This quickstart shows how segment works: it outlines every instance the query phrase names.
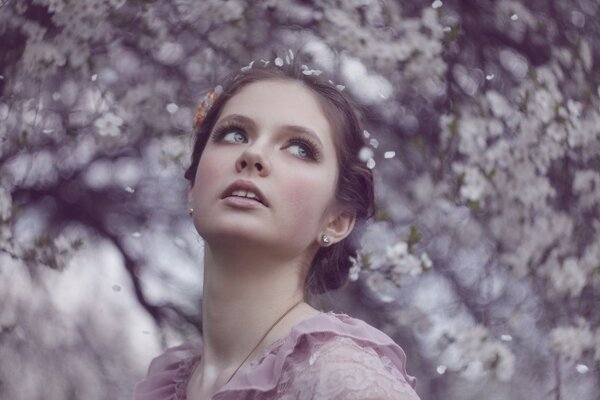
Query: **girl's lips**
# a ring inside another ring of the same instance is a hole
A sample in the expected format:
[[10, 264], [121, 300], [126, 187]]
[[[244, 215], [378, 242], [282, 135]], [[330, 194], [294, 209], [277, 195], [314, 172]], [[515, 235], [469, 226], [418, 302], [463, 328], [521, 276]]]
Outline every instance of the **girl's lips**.
[[245, 198], [236, 196], [229, 196], [223, 199], [222, 199], [227, 205], [238, 208], [250, 209], [265, 208], [267, 207], [260, 202], [249, 198]]

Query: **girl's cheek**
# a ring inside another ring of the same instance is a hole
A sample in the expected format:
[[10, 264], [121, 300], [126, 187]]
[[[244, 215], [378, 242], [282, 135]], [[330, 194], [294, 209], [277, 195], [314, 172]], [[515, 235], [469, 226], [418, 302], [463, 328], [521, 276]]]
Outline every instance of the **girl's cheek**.
[[219, 174], [224, 168], [222, 161], [219, 165], [218, 158], [213, 156], [209, 152], [208, 154], [204, 153], [201, 158], [198, 165], [196, 183], [201, 185], [205, 187], [210, 184], [210, 182], [217, 179]]
[[294, 220], [308, 222], [309, 218], [312, 219], [316, 216], [318, 216], [326, 204], [325, 194], [322, 188], [327, 187], [326, 183], [315, 180], [313, 176], [305, 178], [299, 177], [291, 178], [287, 180], [288, 183], [285, 188], [285, 193], [281, 193], [285, 196], [286, 202], [289, 206], [289, 211], [293, 213]]

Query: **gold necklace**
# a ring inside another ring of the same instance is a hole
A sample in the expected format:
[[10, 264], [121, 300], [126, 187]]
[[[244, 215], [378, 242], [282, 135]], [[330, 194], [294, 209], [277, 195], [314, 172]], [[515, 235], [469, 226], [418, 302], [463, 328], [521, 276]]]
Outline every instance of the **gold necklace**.
[[226, 383], [228, 383], [233, 377], [245, 362], [256, 349], [262, 342], [268, 334], [276, 325], [279, 322], [294, 308], [298, 305], [304, 301], [302, 300], [301, 300], [295, 304], [290, 308], [281, 316], [279, 318], [269, 329], [263, 336], [257, 344], [246, 357], [230, 377]]

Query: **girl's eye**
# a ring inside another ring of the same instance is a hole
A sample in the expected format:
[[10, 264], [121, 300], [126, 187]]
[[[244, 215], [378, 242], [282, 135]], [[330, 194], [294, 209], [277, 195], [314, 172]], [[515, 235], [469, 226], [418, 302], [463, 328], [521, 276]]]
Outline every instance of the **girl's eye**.
[[245, 129], [241, 126], [234, 123], [226, 123], [216, 128], [212, 138], [214, 142], [219, 142], [223, 141], [231, 143], [242, 143], [247, 137]]
[[245, 139], [245, 134], [240, 131], [235, 130], [237, 131], [231, 131], [226, 133], [222, 135], [221, 139], [228, 142], [240, 143], [244, 141]]
[[302, 158], [306, 159], [317, 160], [317, 152], [315, 148], [311, 144], [304, 141], [300, 139], [292, 139], [291, 144], [287, 149], [292, 149], [291, 153]]

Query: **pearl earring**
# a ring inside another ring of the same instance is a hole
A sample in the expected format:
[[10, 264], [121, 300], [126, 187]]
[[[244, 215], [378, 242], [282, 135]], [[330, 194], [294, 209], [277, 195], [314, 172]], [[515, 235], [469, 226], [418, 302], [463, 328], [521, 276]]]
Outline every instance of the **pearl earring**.
[[192, 210], [194, 209], [190, 207], [189, 210], [189, 215], [192, 216], [194, 210]]
[[330, 239], [326, 234], [322, 234], [321, 236], [321, 240], [323, 244], [328, 245], [330, 244]]

